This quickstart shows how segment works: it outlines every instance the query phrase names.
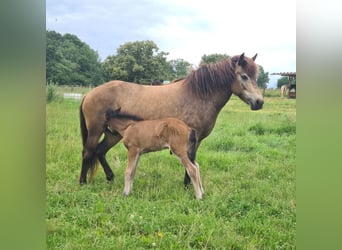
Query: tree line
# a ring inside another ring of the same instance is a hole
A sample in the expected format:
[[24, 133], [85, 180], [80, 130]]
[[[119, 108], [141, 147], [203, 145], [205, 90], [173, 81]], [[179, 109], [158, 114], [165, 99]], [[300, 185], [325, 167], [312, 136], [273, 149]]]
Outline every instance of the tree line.
[[[46, 84], [67, 85], [96, 86], [111, 80], [120, 80], [144, 84], [149, 84], [154, 80], [167, 80], [171, 81], [185, 76], [196, 67], [183, 59], [167, 60], [168, 52], [160, 51], [157, 45], [152, 41], [148, 40], [142, 41], [128, 42], [118, 47], [115, 54], [107, 56], [105, 60], [101, 62], [98, 52], [94, 50], [88, 45], [80, 40], [77, 36], [69, 33], [63, 35], [57, 32], [46, 30]], [[211, 54], [202, 56], [199, 65], [213, 63], [231, 56], [224, 54]], [[268, 72], [264, 72], [263, 68], [259, 64], [259, 72], [258, 83], [259, 87], [266, 88], [269, 80], [268, 76]]]

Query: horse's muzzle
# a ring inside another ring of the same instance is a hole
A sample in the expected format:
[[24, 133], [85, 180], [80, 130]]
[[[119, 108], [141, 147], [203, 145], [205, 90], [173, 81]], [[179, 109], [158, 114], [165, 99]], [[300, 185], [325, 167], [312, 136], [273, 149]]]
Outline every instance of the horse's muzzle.
[[251, 102], [250, 105], [251, 110], [257, 110], [262, 109], [264, 102], [263, 100], [259, 99], [258, 98], [255, 102]]

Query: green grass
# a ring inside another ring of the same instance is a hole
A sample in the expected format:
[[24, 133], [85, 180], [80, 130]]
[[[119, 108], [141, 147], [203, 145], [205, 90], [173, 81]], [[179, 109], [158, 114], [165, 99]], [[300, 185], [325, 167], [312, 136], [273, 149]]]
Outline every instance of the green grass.
[[296, 123], [296, 100], [276, 97], [266, 97], [264, 109], [259, 111], [250, 111], [248, 107], [234, 96], [220, 113], [214, 130], [202, 143], [197, 155], [197, 161], [200, 165], [201, 177], [206, 194], [202, 201], [195, 200], [193, 188], [185, 191], [183, 184], [184, 169], [175, 157], [169, 154], [168, 150], [142, 155], [131, 195], [126, 198], [122, 196], [124, 182], [123, 178], [126, 162], [126, 150], [121, 143], [109, 151], [107, 158], [116, 176], [114, 183], [107, 183], [101, 167], [93, 182], [81, 187], [78, 182], [81, 165], [81, 141], [78, 112], [79, 101], [67, 100], [49, 103], [46, 107], [46, 207], [47, 249], [288, 249], [295, 249], [296, 217], [295, 185]]

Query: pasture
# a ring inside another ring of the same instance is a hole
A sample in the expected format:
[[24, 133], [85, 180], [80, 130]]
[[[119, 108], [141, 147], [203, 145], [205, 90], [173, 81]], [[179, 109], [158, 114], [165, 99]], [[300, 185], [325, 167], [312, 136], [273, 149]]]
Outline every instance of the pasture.
[[195, 200], [192, 184], [187, 191], [183, 185], [184, 169], [176, 157], [169, 154], [168, 150], [142, 155], [134, 181], [134, 187], [129, 197], [122, 196], [124, 184], [124, 173], [127, 161], [126, 149], [121, 143], [110, 150], [106, 156], [116, 176], [113, 183], [108, 183], [100, 166], [93, 182], [83, 186], [79, 186], [79, 176], [81, 168], [81, 139], [79, 127], [79, 100], [59, 100], [46, 104], [46, 233], [47, 249], [289, 249], [295, 249], [296, 219], [295, 185], [296, 131], [296, 99], [286, 99], [271, 94], [266, 96], [263, 110], [253, 111], [234, 95], [220, 113], [213, 132], [202, 143], [197, 153], [196, 160], [199, 164], [205, 196], [201, 201]]

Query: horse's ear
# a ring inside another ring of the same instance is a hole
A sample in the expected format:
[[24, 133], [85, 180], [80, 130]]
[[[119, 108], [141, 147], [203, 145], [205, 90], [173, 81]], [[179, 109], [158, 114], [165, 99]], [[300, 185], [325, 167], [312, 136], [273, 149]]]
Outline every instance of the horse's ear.
[[243, 64], [245, 60], [244, 58], [244, 54], [243, 52], [240, 56], [238, 61], [238, 65], [242, 65]]
[[254, 62], [258, 54], [256, 52], [255, 56], [252, 57], [252, 59]]

